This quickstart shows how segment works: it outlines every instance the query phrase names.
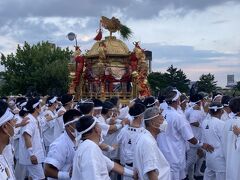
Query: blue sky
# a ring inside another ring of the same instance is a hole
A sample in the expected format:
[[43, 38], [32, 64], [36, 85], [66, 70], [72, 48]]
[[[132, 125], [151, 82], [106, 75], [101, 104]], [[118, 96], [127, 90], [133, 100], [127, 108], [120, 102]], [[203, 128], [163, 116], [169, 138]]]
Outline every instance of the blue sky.
[[[14, 52], [18, 44], [22, 45], [24, 41], [34, 44], [38, 42], [47, 40], [54, 43], [63, 48], [68, 47], [73, 48], [73, 43], [67, 40], [66, 35], [69, 32], [75, 32], [78, 36], [78, 40], [82, 49], [88, 50], [94, 42], [93, 38], [99, 25], [99, 19], [101, 15], [118, 17], [121, 21], [132, 29], [134, 33], [132, 37], [126, 42], [132, 51], [134, 41], [140, 41], [142, 48], [151, 50], [153, 53], [153, 71], [164, 71], [172, 64], [176, 67], [181, 68], [191, 80], [197, 80], [201, 74], [213, 73], [220, 86], [224, 87], [226, 84], [226, 78], [227, 74], [235, 74], [235, 80], [240, 82], [240, 38], [239, 34], [240, 24], [240, 0], [203, 0], [199, 1], [191, 0], [122, 0], [115, 1], [109, 0], [102, 1], [96, 0], [47, 0], [49, 1], [37, 0], [33, 1], [27, 0], [0, 0], [0, 52], [7, 54]], [[108, 31], [104, 31], [104, 35], [108, 35]]]

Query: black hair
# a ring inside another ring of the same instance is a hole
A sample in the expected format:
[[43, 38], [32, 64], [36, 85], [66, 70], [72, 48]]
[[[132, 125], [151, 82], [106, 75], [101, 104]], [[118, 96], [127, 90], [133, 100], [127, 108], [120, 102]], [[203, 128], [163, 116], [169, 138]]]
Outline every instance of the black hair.
[[161, 95], [159, 95], [158, 98], [158, 100], [160, 104], [163, 103], [164, 99], [165, 101], [165, 96]]
[[8, 101], [8, 97], [4, 96], [0, 98], [1, 101], [3, 101], [7, 102]]
[[56, 102], [52, 103], [49, 101], [55, 97], [56, 96], [50, 96], [46, 99], [46, 103], [45, 104], [49, 107], [50, 107]]
[[180, 101], [183, 102], [185, 100], [187, 100], [187, 96], [184, 94], [183, 93], [180, 97]]
[[144, 104], [142, 100], [140, 98], [136, 98], [134, 101], [135, 103], [139, 103]]
[[173, 103], [172, 99], [177, 95], [177, 92], [175, 91], [171, 91], [166, 94], [166, 99], [165, 100], [167, 104], [171, 105]]
[[229, 107], [233, 113], [239, 113], [240, 111], [240, 97], [238, 96], [239, 97], [235, 97], [231, 99], [229, 103]]
[[114, 104], [113, 103], [109, 101], [105, 101], [103, 104], [102, 112], [101, 113], [105, 115], [106, 114], [107, 114], [110, 109], [114, 108]]
[[24, 110], [25, 109], [21, 109], [19, 112], [19, 116], [23, 117], [29, 112]]
[[93, 98], [92, 100], [94, 104], [94, 107], [102, 107], [103, 103], [101, 100]]
[[65, 94], [61, 96], [61, 102], [64, 107], [68, 102], [72, 101], [73, 97], [73, 96], [69, 94]]
[[111, 97], [109, 101], [113, 103], [112, 104], [116, 107], [118, 105], [119, 97], [115, 96], [114, 96], [112, 97]]
[[146, 109], [145, 105], [144, 105], [141, 103], [135, 103], [134, 105], [130, 107], [129, 111], [129, 115], [133, 116], [137, 116], [143, 113]]
[[92, 111], [94, 107], [94, 103], [92, 101], [88, 102], [87, 103], [85, 102], [80, 102], [77, 104], [77, 108], [79, 109], [82, 114], [88, 114]]
[[230, 99], [231, 101], [231, 97], [227, 95], [223, 95], [225, 96], [222, 96], [222, 98], [221, 102], [223, 106], [226, 104], [230, 105], [229, 104]]
[[74, 118], [74, 117], [83, 115], [77, 110], [75, 109], [71, 109], [67, 111], [66, 111], [63, 116], [64, 125], [65, 124], [68, 122], [73, 120]]
[[190, 101], [193, 102], [198, 102], [199, 103], [203, 98], [203, 96], [199, 94], [194, 94], [190, 96]]
[[0, 100], [0, 117], [2, 117], [5, 113], [8, 107], [9, 107], [7, 102], [6, 102], [2, 100]]
[[39, 104], [34, 108], [33, 109], [33, 105], [37, 103], [38, 101], [39, 103], [39, 99], [35, 98], [33, 98], [29, 100], [26, 105], [26, 108], [29, 114], [30, 112], [31, 114], [34, 113], [35, 109], [38, 108], [39, 108]]
[[147, 108], [153, 107], [155, 104], [155, 98], [153, 96], [149, 96], [145, 98], [143, 102], [143, 103], [146, 107]]
[[16, 100], [16, 104], [21, 104], [23, 101], [26, 102], [26, 98], [24, 97], [18, 97]]
[[221, 92], [217, 91], [216, 91], [212, 93], [213, 95], [212, 99], [214, 100], [214, 98], [218, 95], [223, 95]]
[[[79, 119], [80, 120], [76, 122], [76, 128], [78, 132], [81, 132], [85, 130], [91, 126], [93, 124], [94, 120], [93, 116], [87, 115], [88, 116], [83, 116]], [[86, 133], [87, 134], [92, 132], [92, 129], [87, 132], [83, 134], [83, 137]]]

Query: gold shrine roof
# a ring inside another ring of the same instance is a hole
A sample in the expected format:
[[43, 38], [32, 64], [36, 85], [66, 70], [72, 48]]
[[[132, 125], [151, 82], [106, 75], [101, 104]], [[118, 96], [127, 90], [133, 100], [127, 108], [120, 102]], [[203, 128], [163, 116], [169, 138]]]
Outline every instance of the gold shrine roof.
[[99, 43], [104, 42], [104, 43], [106, 46], [107, 53], [105, 53], [109, 56], [129, 56], [130, 54], [130, 52], [128, 48], [124, 42], [118, 39], [114, 36], [110, 37], [105, 37], [105, 40], [99, 41], [97, 41], [87, 53], [85, 56], [88, 58], [94, 57], [98, 57], [99, 55], [98, 49], [99, 47]]

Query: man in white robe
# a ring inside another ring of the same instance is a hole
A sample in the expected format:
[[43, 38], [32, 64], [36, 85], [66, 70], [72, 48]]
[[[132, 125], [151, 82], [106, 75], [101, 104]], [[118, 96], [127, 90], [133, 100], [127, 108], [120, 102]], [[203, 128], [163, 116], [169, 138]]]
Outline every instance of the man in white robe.
[[54, 139], [58, 138], [62, 133], [63, 133], [64, 129], [63, 114], [68, 110], [72, 108], [73, 108], [73, 96], [69, 94], [66, 94], [61, 97], [61, 100], [62, 106], [57, 112], [57, 117], [55, 121], [54, 130]]
[[8, 104], [5, 102], [1, 100], [0, 101], [0, 143], [0, 179], [3, 180], [7, 179], [8, 180], [16, 180], [15, 176], [14, 175], [13, 169], [9, 163], [7, 159], [4, 155], [3, 152], [6, 147], [10, 142], [10, 138], [12, 138], [14, 134], [14, 127], [15, 123], [13, 119], [14, 117], [13, 113], [11, 111], [9, 107], [8, 109]]
[[165, 133], [160, 133], [158, 137], [158, 144], [160, 149], [169, 163], [171, 168], [171, 180], [180, 180], [186, 177], [185, 171], [186, 165], [186, 160], [185, 156], [186, 152], [186, 142], [189, 142], [197, 147], [202, 148], [206, 150], [211, 152], [214, 150], [212, 146], [208, 144], [204, 144], [194, 137], [192, 130], [189, 123], [185, 119], [184, 115], [178, 111], [180, 96], [180, 92], [176, 90], [171, 90], [173, 91], [169, 91], [166, 97], [166, 101], [169, 106], [165, 112], [163, 112], [168, 125]]
[[64, 133], [53, 142], [50, 146], [48, 154], [45, 160], [45, 175], [50, 178], [48, 178], [49, 180], [58, 179], [70, 179], [71, 174], [72, 172], [73, 160], [75, 152], [76, 144], [76, 140], [75, 142], [76, 135], [75, 130], [76, 132], [75, 125], [76, 121], [80, 119], [79, 118], [81, 114], [78, 110], [74, 109], [69, 109], [63, 116], [64, 123], [65, 125], [65, 129]]
[[76, 139], [81, 139], [81, 143], [79, 145], [74, 158], [73, 167], [72, 180], [86, 179], [99, 180], [110, 180], [109, 173], [112, 170], [124, 175], [133, 176], [133, 171], [127, 169], [112, 161], [104, 155], [99, 147], [99, 142], [101, 138], [101, 129], [98, 125], [96, 119], [91, 116], [83, 116], [77, 121], [76, 126], [78, 133], [79, 131], [79, 137]]
[[[139, 103], [135, 103], [129, 110], [129, 114], [134, 117], [130, 125], [127, 125], [123, 127], [117, 137], [118, 144], [120, 148], [120, 160], [121, 164], [130, 169], [133, 169], [134, 149], [136, 142], [137, 139], [141, 132], [145, 131], [145, 129], [146, 128], [142, 127], [143, 116], [145, 109], [146, 109], [144, 105]], [[133, 178], [127, 177], [123, 177], [124, 180], [128, 180]]]
[[214, 147], [214, 152], [210, 153], [206, 151], [206, 168], [204, 174], [204, 180], [224, 180], [226, 179], [225, 174], [226, 176], [226, 163], [223, 152], [223, 139], [222, 134], [224, 127], [225, 122], [221, 121], [221, 117], [223, 113], [223, 107], [221, 103], [216, 102], [212, 102], [209, 107], [209, 110], [210, 116], [204, 120], [201, 126], [202, 128], [202, 142], [210, 144]]
[[[231, 110], [235, 115], [235, 116], [225, 122], [225, 124], [223, 134], [224, 139], [223, 141], [224, 143], [223, 148], [226, 161], [226, 180], [239, 180], [240, 178], [240, 170], [239, 172], [240, 166], [240, 148], [238, 147], [239, 143], [239, 134], [234, 134], [236, 133], [236, 128], [240, 128], [240, 97], [236, 97], [232, 99], [231, 99], [229, 103], [229, 106]], [[235, 133], [233, 131], [235, 128]]]
[[230, 96], [224, 95], [222, 98], [221, 103], [224, 107], [224, 112], [221, 117], [221, 120], [226, 121], [230, 119], [231, 108], [230, 110], [229, 106], [229, 102], [231, 98]]
[[19, 144], [19, 148], [21, 149], [21, 153], [19, 153], [19, 163], [25, 166], [30, 177], [34, 180], [44, 179], [45, 177], [42, 164], [44, 162], [45, 156], [45, 151], [43, 142], [42, 131], [40, 126], [39, 117], [39, 116], [41, 112], [40, 101], [37, 99], [32, 99], [27, 102], [26, 107], [29, 113], [26, 117], [29, 119], [29, 123], [23, 127], [22, 126], [21, 133]]
[[[202, 96], [199, 94], [195, 94], [190, 96], [190, 100], [193, 105], [188, 113], [189, 113], [188, 118], [188, 120], [191, 126], [194, 137], [198, 139], [201, 139], [202, 129], [201, 131], [201, 126], [202, 122], [206, 116], [205, 112], [201, 110], [202, 105], [201, 104]], [[190, 143], [189, 146], [190, 146], [189, 150], [187, 150], [186, 172], [187, 174], [188, 172], [188, 178], [189, 180], [193, 180], [194, 178], [194, 168], [195, 164], [197, 161], [197, 153], [198, 151], [202, 151], [201, 149]]]
[[169, 164], [162, 153], [158, 147], [156, 140], [157, 135], [160, 133], [160, 127], [164, 120], [162, 115], [161, 115], [158, 107], [151, 107], [146, 110], [144, 114], [144, 121], [146, 129], [146, 130], [141, 132], [138, 136], [136, 140], [136, 142], [134, 150], [134, 168], [136, 168], [138, 172], [138, 176], [140, 180], [154, 179], [163, 180], [169, 180], [171, 179], [170, 172], [170, 168]]
[[46, 152], [48, 152], [50, 144], [54, 141], [54, 131], [55, 119], [57, 118], [57, 114], [56, 110], [58, 105], [57, 98], [56, 96], [49, 96], [46, 101], [46, 105], [47, 109], [43, 112], [43, 116], [50, 116], [50, 120], [48, 120], [44, 123], [43, 130], [43, 137], [44, 143], [46, 150]]

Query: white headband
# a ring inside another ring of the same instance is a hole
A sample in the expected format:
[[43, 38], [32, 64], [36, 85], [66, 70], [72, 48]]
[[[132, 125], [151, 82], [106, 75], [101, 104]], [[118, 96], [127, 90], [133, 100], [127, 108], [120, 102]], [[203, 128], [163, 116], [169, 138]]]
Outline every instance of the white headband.
[[87, 132], [93, 128], [97, 122], [96, 118], [94, 118], [94, 121], [92, 125], [83, 131], [79, 132], [80, 136], [81, 135]]
[[179, 103], [181, 104], [187, 101], [187, 99], [184, 99], [184, 100]]
[[22, 108], [27, 104], [27, 100], [26, 102], [23, 102], [22, 104], [18, 105]]
[[146, 106], [148, 107], [153, 105], [157, 102], [159, 101], [156, 99], [155, 100], [152, 104], [147, 104]]
[[171, 100], [174, 101], [178, 101], [176, 100], [180, 97], [181, 93], [176, 89], [172, 90], [175, 91], [177, 93], [176, 96]]
[[215, 111], [215, 112], [219, 109], [223, 109], [223, 106], [220, 107], [216, 106], [212, 106], [208, 108], [211, 109]]
[[34, 110], [40, 103], [40, 101], [36, 102], [38, 103], [33, 104], [33, 106], [32, 106]]
[[74, 119], [73, 120], [68, 122], [65, 124], [63, 125], [66, 126], [70, 124], [78, 121], [79, 119], [79, 117]]
[[159, 116], [159, 114], [158, 114], [154, 116], [149, 118], [144, 119], [144, 121], [150, 120]]
[[56, 103], [57, 97], [55, 95], [53, 98], [48, 101], [53, 104], [55, 101]]
[[97, 110], [101, 110], [102, 108], [102, 106], [98, 106], [100, 107], [95, 107], [92, 109]]
[[78, 131], [78, 135], [75, 139], [77, 143], [77, 145], [78, 145], [82, 138], [82, 135], [90, 130], [94, 127], [97, 122], [97, 120], [98, 119], [94, 118], [94, 121], [92, 125], [83, 131], [79, 132]]
[[215, 98], [221, 97], [223, 96], [219, 94], [215, 96], [213, 100], [213, 101], [217, 99]]
[[223, 104], [224, 107], [228, 107], [230, 105], [228, 104]]
[[81, 99], [81, 103], [86, 104], [84, 103], [89, 104], [94, 104], [94, 102], [90, 100], [89, 102], [89, 99], [85, 100], [84, 101], [82, 100]]
[[10, 109], [11, 108], [7, 108], [7, 110], [6, 111], [0, 119], [0, 126], [1, 126], [5, 123], [11, 120], [11, 118], [12, 120], [14, 116]]

